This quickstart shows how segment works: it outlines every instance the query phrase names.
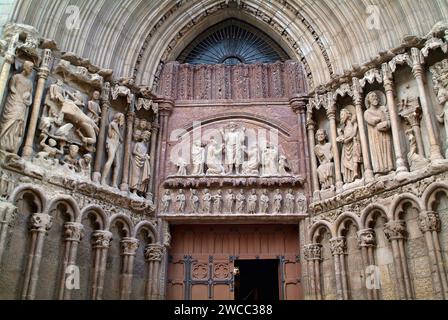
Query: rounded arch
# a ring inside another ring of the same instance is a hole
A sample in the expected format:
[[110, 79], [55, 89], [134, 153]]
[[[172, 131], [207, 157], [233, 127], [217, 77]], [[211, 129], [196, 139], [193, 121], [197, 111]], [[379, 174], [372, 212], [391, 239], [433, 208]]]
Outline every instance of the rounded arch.
[[134, 229], [133, 223], [129, 217], [125, 215], [121, 214], [114, 214], [110, 219], [110, 221], [108, 227], [109, 232], [113, 226], [118, 222], [121, 223], [126, 234], [125, 233], [124, 237], [130, 237], [133, 229]]
[[419, 211], [422, 207], [420, 199], [414, 195], [410, 193], [404, 193], [396, 197], [392, 203], [390, 207], [390, 210], [393, 220], [399, 220], [403, 218], [401, 217], [400, 216], [404, 205], [408, 203], [412, 203]]
[[19, 201], [17, 200], [23, 199], [23, 196], [28, 193], [32, 195], [33, 196], [35, 201], [34, 201], [37, 208], [37, 212], [39, 213], [43, 213], [46, 207], [47, 203], [47, 199], [43, 190], [39, 187], [37, 187], [31, 184], [25, 184], [18, 187], [13, 191], [9, 197], [11, 203], [15, 204]]
[[361, 225], [359, 217], [354, 213], [350, 212], [346, 212], [342, 214], [335, 220], [335, 221], [333, 225], [336, 232], [336, 236], [342, 236], [342, 232], [345, 230], [346, 226], [346, 222], [350, 221], [353, 222], [356, 227], [357, 227], [358, 231], [360, 230], [360, 225]]
[[132, 233], [132, 237], [136, 238], [141, 231], [143, 230], [147, 230], [150, 238], [151, 238], [153, 244], [154, 243], [158, 243], [159, 239], [157, 231], [154, 226], [154, 225], [147, 221], [140, 221], [135, 227]]
[[55, 210], [59, 204], [65, 204], [70, 209], [72, 209], [67, 212], [69, 214], [71, 223], [72, 222], [80, 222], [81, 215], [80, 210], [77, 204], [77, 203], [71, 196], [67, 195], [60, 195], [51, 200], [45, 210], [48, 214], [52, 215], [53, 210]]
[[333, 225], [329, 222], [324, 220], [321, 220], [312, 225], [309, 234], [309, 240], [311, 243], [315, 243], [318, 235], [318, 233], [321, 229], [325, 229], [330, 233], [331, 237], [335, 237], [335, 234]]
[[103, 209], [99, 206], [95, 205], [89, 205], [83, 209], [81, 213], [81, 217], [79, 222], [82, 221], [82, 218], [90, 214], [93, 214], [95, 218], [95, 221], [94, 221], [97, 226], [97, 230], [108, 230], [109, 226], [107, 216]]
[[387, 214], [387, 209], [383, 206], [379, 204], [370, 204], [361, 212], [360, 225], [361, 229], [367, 229], [371, 227], [370, 225], [376, 218], [379, 214], [381, 216], [387, 221], [391, 220], [391, 216]]
[[431, 184], [427, 187], [423, 193], [422, 198], [422, 209], [425, 210], [432, 210], [433, 205], [436, 200], [435, 195], [441, 191], [446, 193], [447, 197], [448, 195], [448, 184], [443, 182], [436, 182]]

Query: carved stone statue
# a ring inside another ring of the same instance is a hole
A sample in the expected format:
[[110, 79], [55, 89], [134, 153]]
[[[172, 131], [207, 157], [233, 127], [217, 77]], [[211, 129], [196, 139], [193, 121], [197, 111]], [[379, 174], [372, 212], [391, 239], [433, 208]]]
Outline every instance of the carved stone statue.
[[260, 212], [264, 214], [267, 214], [269, 210], [269, 203], [270, 201], [267, 190], [265, 189], [264, 188], [260, 197]]
[[430, 69], [432, 76], [433, 83], [437, 98], [438, 101], [443, 108], [441, 112], [437, 114], [437, 119], [440, 123], [444, 124], [445, 129], [446, 141], [446, 147], [445, 156], [448, 160], [448, 59], [446, 59], [433, 65]]
[[284, 176], [290, 175], [290, 172], [287, 170], [291, 170], [290, 169], [286, 156], [282, 155], [279, 158], [278, 169], [279, 167], [279, 175]]
[[240, 174], [243, 172], [241, 171], [244, 158], [244, 153], [245, 131], [246, 129], [242, 126], [237, 125], [237, 124], [233, 122], [220, 131], [223, 137], [225, 148], [225, 168], [226, 174], [233, 174], [233, 168], [235, 168], [235, 173]]
[[407, 156], [411, 171], [413, 171], [424, 167], [428, 165], [429, 161], [421, 155], [418, 153], [418, 149], [416, 140], [413, 129], [410, 129], [406, 131], [407, 138], [408, 136], [410, 150]]
[[232, 189], [230, 189], [227, 194], [225, 198], [225, 209], [227, 213], [233, 213], [233, 209], [236, 198], [234, 194]]
[[247, 210], [249, 214], [255, 214], [257, 211], [257, 207], [258, 197], [255, 189], [252, 189], [247, 201]]
[[92, 95], [92, 99], [87, 103], [87, 116], [91, 118], [95, 123], [97, 126], [99, 123], [99, 121], [101, 117], [101, 110], [99, 102], [100, 96], [100, 92], [96, 90], [95, 90]]
[[308, 208], [307, 199], [304, 193], [298, 193], [297, 196], [296, 201], [297, 207], [297, 211], [300, 213], [306, 213]]
[[274, 213], [278, 213], [277, 214], [281, 213], [282, 209], [283, 197], [279, 189], [278, 188], [275, 192], [274, 199], [273, 207], [274, 209]]
[[246, 199], [243, 188], [242, 188], [236, 196], [236, 213], [244, 213], [244, 210]]
[[177, 211], [179, 213], [183, 213], [185, 212], [186, 198], [186, 197], [182, 188], [178, 192], [177, 197], [176, 195]]
[[279, 164], [278, 149], [272, 144], [267, 144], [264, 150], [263, 149], [261, 160], [262, 158], [262, 175], [267, 176], [274, 176], [279, 174], [279, 170], [278, 165]]
[[318, 143], [314, 148], [314, 152], [319, 161], [320, 164], [317, 169], [320, 184], [322, 189], [324, 190], [332, 188], [334, 185], [334, 170], [333, 155], [331, 143], [327, 142], [327, 134], [325, 130], [319, 129], [316, 133], [316, 139]]
[[62, 146], [61, 145], [60, 149], [56, 148], [57, 143], [56, 140], [52, 139], [53, 138], [48, 139], [48, 143], [45, 142], [47, 135], [43, 134], [43, 136], [41, 133], [41, 138], [40, 142], [41, 150], [35, 157], [37, 159], [41, 159], [46, 160], [52, 164], [58, 164], [59, 162], [57, 159], [58, 155], [62, 155], [64, 154]]
[[196, 214], [199, 213], [200, 203], [200, 198], [199, 198], [197, 190], [193, 189], [191, 189], [190, 201], [192, 210], [194, 211], [192, 212]]
[[78, 163], [79, 153], [79, 146], [73, 144], [69, 146], [69, 153], [63, 157], [63, 164], [73, 171], [76, 171]]
[[222, 191], [220, 190], [218, 190], [216, 195], [213, 196], [213, 212], [216, 213], [221, 213], [222, 211], [222, 206], [223, 200]]
[[88, 153], [87, 153], [79, 160], [78, 165], [79, 169], [81, 174], [84, 178], [89, 179], [91, 178], [91, 171], [92, 155]]
[[187, 174], [187, 163], [183, 158], [179, 158], [177, 162], [177, 168], [178, 166], [177, 174], [175, 175], [182, 176], [186, 176]]
[[211, 208], [212, 196], [207, 188], [206, 190], [205, 188], [204, 192], [202, 200], [203, 200], [203, 213], [211, 213]]
[[224, 169], [222, 165], [222, 158], [221, 160], [222, 152], [222, 146], [218, 146], [216, 140], [213, 138], [211, 138], [207, 146], [207, 158], [206, 162], [208, 169], [206, 173], [208, 175], [220, 175], [224, 173]]
[[162, 212], [165, 213], [169, 213], [170, 207], [170, 206], [172, 199], [171, 194], [169, 190], [166, 190], [163, 196], [162, 197], [161, 202], [162, 200]]
[[243, 174], [246, 175], [259, 175], [260, 158], [259, 154], [259, 150], [257, 145], [255, 145], [251, 147], [247, 153], [248, 155], [248, 161], [243, 162]]
[[293, 194], [293, 190], [291, 189], [290, 188], [285, 196], [285, 209], [286, 213], [294, 213], [294, 208], [295, 198]]
[[125, 118], [122, 113], [116, 113], [108, 128], [108, 132], [106, 142], [106, 148], [108, 157], [103, 169], [101, 183], [106, 186], [106, 180], [109, 175], [112, 165], [114, 165], [114, 168], [111, 182], [111, 186], [117, 189], [117, 179], [121, 161], [120, 162], [119, 155], [119, 147], [123, 140], [121, 133], [121, 128], [124, 124]]
[[30, 79], [33, 69], [34, 63], [27, 61], [23, 65], [23, 69], [22, 73], [14, 75], [11, 79], [9, 85], [9, 93], [6, 100], [0, 125], [0, 148], [8, 152], [16, 154], [18, 153], [24, 134], [27, 108], [32, 104], [32, 95], [33, 85]]
[[205, 154], [205, 148], [202, 147], [201, 142], [202, 141], [196, 141], [193, 143], [191, 155], [192, 153], [192, 160], [193, 168], [191, 174], [192, 175], [202, 175], [204, 174]]
[[377, 92], [373, 91], [368, 94], [366, 98], [366, 105], [367, 109], [364, 114], [364, 118], [368, 125], [368, 132], [369, 142], [371, 149], [371, 156], [373, 169], [374, 173], [381, 174], [386, 174], [394, 169], [394, 164], [392, 151], [391, 134], [391, 126], [389, 114], [386, 106], [381, 105], [379, 97]]
[[340, 116], [341, 126], [339, 130], [339, 135], [336, 140], [343, 145], [342, 149], [341, 164], [341, 169], [345, 183], [350, 183], [361, 177], [360, 168], [362, 161], [361, 148], [358, 137], [358, 126], [356, 120], [352, 118], [352, 114], [345, 108], [341, 110]]
[[151, 135], [151, 131], [145, 131], [139, 136], [139, 141], [135, 143], [132, 155], [132, 160], [130, 170], [130, 175], [129, 184], [131, 192], [135, 194], [140, 193], [145, 196], [148, 187], [151, 176], [150, 160], [150, 156], [148, 154], [148, 145]]

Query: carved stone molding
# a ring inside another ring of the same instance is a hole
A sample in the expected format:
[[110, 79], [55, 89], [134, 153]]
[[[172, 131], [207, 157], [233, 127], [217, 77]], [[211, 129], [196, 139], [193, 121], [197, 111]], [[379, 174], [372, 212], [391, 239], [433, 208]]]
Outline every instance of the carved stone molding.
[[173, 176], [166, 179], [163, 184], [165, 188], [169, 189], [190, 188], [199, 188], [222, 187], [226, 186], [239, 187], [258, 187], [262, 188], [277, 187], [297, 187], [302, 186], [305, 180], [302, 176], [267, 177], [247, 176], [231, 177], [223, 175], [221, 176], [199, 176], [195, 177], [193, 176], [183, 177], [179, 176], [177, 177]]
[[401, 239], [405, 239], [407, 236], [406, 224], [404, 220], [394, 220], [386, 223], [384, 227], [384, 232], [386, 236], [386, 237], [389, 241]]
[[423, 211], [419, 213], [418, 221], [419, 223], [419, 227], [422, 233], [425, 233], [431, 231], [440, 232], [441, 228], [441, 221], [438, 213], [433, 211]]

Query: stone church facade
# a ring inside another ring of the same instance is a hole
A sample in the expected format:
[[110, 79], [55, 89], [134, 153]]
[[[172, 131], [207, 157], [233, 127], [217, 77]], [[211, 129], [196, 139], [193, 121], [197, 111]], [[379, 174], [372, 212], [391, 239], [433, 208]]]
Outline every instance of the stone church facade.
[[246, 300], [269, 299], [292, 300], [352, 300], [448, 299], [448, 5], [442, 1], [380, 1], [369, 7], [357, 1], [206, 0], [200, 1], [76, 1], [76, 5], [52, 1], [16, 0], [4, 26], [0, 47], [0, 299], [49, 299]]

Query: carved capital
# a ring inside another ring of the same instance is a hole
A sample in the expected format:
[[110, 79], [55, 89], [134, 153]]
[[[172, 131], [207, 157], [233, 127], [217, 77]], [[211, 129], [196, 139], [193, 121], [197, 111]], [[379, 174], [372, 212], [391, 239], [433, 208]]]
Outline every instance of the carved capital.
[[313, 136], [314, 134], [314, 129], [316, 124], [312, 117], [312, 113], [311, 112], [307, 112], [306, 122], [306, 126], [309, 131], [313, 131]]
[[64, 224], [65, 232], [64, 230], [65, 240], [67, 241], [71, 241], [80, 242], [84, 235], [84, 231], [83, 233], [84, 228], [82, 224], [78, 223], [70, 222], [68, 222]]
[[401, 239], [405, 239], [407, 235], [406, 224], [404, 220], [394, 220], [386, 223], [384, 227], [384, 232], [386, 236], [389, 241], [394, 240]]
[[39, 232], [44, 233], [48, 231], [51, 228], [52, 224], [53, 217], [47, 214], [37, 213], [36, 213], [31, 216], [31, 222], [30, 220], [31, 226], [31, 231], [34, 232]]
[[111, 87], [110, 82], [104, 82], [102, 87], [101, 94], [101, 100], [103, 104], [107, 102], [108, 103], [109, 103]]
[[151, 262], [153, 261], [160, 262], [162, 261], [164, 253], [164, 247], [160, 245], [156, 244], [150, 244], [146, 246], [144, 254], [145, 256], [146, 261]]
[[440, 232], [441, 226], [441, 222], [438, 213], [433, 211], [421, 211], [418, 218], [419, 223], [419, 227], [422, 233], [427, 233], [425, 232], [433, 231]]
[[373, 247], [376, 245], [375, 232], [374, 230], [369, 228], [370, 229], [365, 229], [358, 231], [357, 236], [358, 234], [358, 246], [361, 247]]
[[304, 255], [306, 260], [320, 260], [322, 259], [321, 255], [322, 251], [322, 245], [318, 243], [312, 243], [314, 244], [309, 244], [304, 246]]
[[158, 110], [160, 115], [163, 116], [170, 116], [174, 108], [174, 101], [169, 99], [164, 99], [156, 101], [158, 104]]
[[333, 256], [334, 255], [342, 255], [346, 253], [346, 241], [345, 237], [336, 237], [330, 239], [330, 250]]
[[108, 231], [100, 230], [98, 230], [93, 233], [92, 238], [92, 242], [93, 248], [109, 248], [110, 244], [110, 242], [112, 239], [112, 233]]
[[17, 207], [12, 204], [8, 202], [0, 202], [0, 225], [9, 224], [12, 220], [17, 209]]
[[353, 84], [352, 88], [353, 94], [353, 100], [355, 104], [356, 105], [360, 105], [362, 104], [363, 96], [363, 89], [361, 85], [360, 80], [357, 78], [353, 78]]
[[135, 238], [123, 238], [120, 242], [122, 251], [122, 255], [135, 255], [137, 250], [139, 246], [139, 240]]
[[297, 114], [304, 114], [306, 110], [306, 107], [309, 101], [309, 97], [305, 95], [295, 95], [290, 101], [290, 105], [292, 110]]
[[383, 84], [386, 92], [389, 91], [393, 91], [394, 88], [393, 75], [392, 71], [388, 63], [384, 63], [382, 64]]

